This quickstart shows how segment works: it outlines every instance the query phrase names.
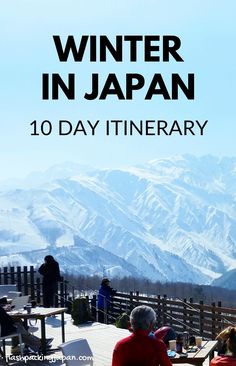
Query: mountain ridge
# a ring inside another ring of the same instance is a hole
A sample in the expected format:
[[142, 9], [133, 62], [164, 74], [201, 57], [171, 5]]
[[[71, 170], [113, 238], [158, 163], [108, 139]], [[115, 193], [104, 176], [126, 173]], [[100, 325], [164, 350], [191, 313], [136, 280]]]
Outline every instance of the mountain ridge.
[[[207, 284], [236, 266], [236, 158], [220, 158], [208, 156], [198, 158], [189, 155], [154, 160], [139, 166], [121, 169], [102, 169], [82, 168], [80, 173], [76, 164], [71, 164], [64, 173], [64, 165], [49, 169], [41, 178], [36, 174], [38, 183], [25, 180], [25, 187], [5, 189], [0, 194], [1, 209], [0, 214], [0, 247], [3, 254], [23, 251], [30, 253], [33, 241], [37, 250], [67, 247], [74, 248], [77, 236], [94, 247], [101, 248], [115, 256], [112, 260], [116, 266], [118, 257], [124, 260], [125, 273], [129, 273], [128, 264], [133, 265], [132, 269], [136, 274], [153, 280], [170, 281], [176, 280]], [[87, 257], [87, 268], [91, 272], [91, 263]], [[122, 270], [118, 270], [119, 274], [122, 277]]]

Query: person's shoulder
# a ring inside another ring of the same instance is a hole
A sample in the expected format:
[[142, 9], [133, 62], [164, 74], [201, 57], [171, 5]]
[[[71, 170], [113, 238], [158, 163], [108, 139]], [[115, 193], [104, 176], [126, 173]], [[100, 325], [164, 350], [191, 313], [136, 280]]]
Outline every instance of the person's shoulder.
[[167, 348], [164, 342], [163, 341], [163, 340], [155, 338], [156, 337], [150, 337], [150, 339], [153, 343], [158, 349], [159, 351], [163, 351], [166, 352]]
[[116, 343], [115, 348], [116, 350], [120, 348], [121, 346], [122, 348], [122, 345], [129, 343], [132, 339], [132, 334], [120, 340]]
[[99, 291], [103, 292], [104, 293], [109, 293], [109, 289], [105, 286], [104, 285], [100, 285]]

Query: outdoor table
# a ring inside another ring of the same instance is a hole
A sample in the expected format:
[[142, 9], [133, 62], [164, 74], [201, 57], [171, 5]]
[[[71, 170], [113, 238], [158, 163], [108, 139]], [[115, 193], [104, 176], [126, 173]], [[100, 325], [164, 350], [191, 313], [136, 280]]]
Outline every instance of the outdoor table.
[[[189, 352], [186, 357], [180, 357], [178, 353], [177, 352], [175, 357], [171, 359], [172, 364], [181, 364], [185, 363], [192, 364], [197, 366], [201, 366], [205, 360], [210, 356], [210, 360], [213, 356], [213, 353], [216, 347], [218, 342], [216, 341], [203, 341], [201, 347], [195, 352]], [[183, 350], [184, 354], [188, 350]]]
[[25, 311], [19, 312], [21, 311], [12, 311], [8, 313], [14, 320], [23, 319], [21, 320], [26, 321], [30, 319], [39, 319], [41, 322], [41, 338], [42, 350], [42, 354], [46, 355], [46, 334], [45, 319], [50, 316], [55, 315], [61, 314], [61, 327], [62, 343], [65, 342], [65, 327], [64, 314], [67, 309], [68, 308], [49, 308], [37, 307], [31, 309], [31, 313], [29, 314]]

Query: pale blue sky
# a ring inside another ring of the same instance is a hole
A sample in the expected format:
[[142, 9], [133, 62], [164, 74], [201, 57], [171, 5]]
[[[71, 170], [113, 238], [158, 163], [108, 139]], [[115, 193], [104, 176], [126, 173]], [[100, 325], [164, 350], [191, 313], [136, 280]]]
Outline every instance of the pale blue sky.
[[[189, 0], [156, 1], [152, 0], [88, 1], [72, 0], [62, 1], [2, 0], [0, 9], [1, 49], [1, 105], [0, 112], [1, 126], [0, 143], [1, 179], [17, 176], [22, 176], [34, 170], [45, 169], [53, 164], [65, 161], [72, 161], [99, 167], [112, 167], [142, 163], [148, 160], [160, 157], [186, 153], [196, 154], [236, 155], [235, 138], [236, 131], [234, 107], [235, 99], [235, 27], [236, 0], [193, 1]], [[193, 102], [183, 98], [177, 101], [166, 101], [159, 97], [155, 97], [150, 101], [144, 101], [144, 92], [139, 92], [133, 101], [117, 101], [113, 96], [104, 101], [67, 100], [63, 97], [58, 101], [41, 101], [41, 74], [53, 72], [63, 75], [74, 72], [79, 80], [78, 89], [85, 92], [92, 72], [99, 72], [103, 77], [110, 72], [116, 72], [120, 79], [127, 72], [136, 72], [145, 76], [148, 81], [153, 73], [161, 73], [165, 79], [173, 72], [177, 72], [184, 77], [188, 73], [195, 73], [196, 83], [196, 97]], [[182, 45], [180, 53], [185, 63], [130, 63], [126, 61], [121, 64], [111, 61], [104, 64], [84, 62], [80, 63], [69, 62], [61, 64], [58, 60], [52, 37], [55, 33], [65, 37], [70, 34], [79, 38], [82, 34], [106, 35], [110, 37], [120, 34], [160, 35], [173, 34], [181, 38]], [[30, 122], [36, 119], [40, 120], [48, 119], [56, 126], [59, 119], [68, 119], [74, 123], [79, 120], [116, 119], [164, 119], [168, 121], [188, 119], [209, 120], [205, 136], [190, 137], [158, 136], [107, 137], [101, 132], [96, 136], [60, 136], [36, 137], [30, 136]]]

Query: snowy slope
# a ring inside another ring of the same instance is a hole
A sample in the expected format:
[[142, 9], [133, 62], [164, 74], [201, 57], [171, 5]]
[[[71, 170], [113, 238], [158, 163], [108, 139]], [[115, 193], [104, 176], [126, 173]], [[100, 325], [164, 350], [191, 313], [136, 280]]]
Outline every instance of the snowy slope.
[[[86, 268], [87, 273], [101, 272], [103, 264], [101, 251], [97, 256], [99, 260], [95, 262], [92, 252], [86, 252], [88, 247], [104, 250], [104, 255], [110, 253], [110, 268], [119, 268], [110, 273], [120, 275], [129, 273], [138, 276], [144, 276], [154, 280], [171, 281], [175, 280], [199, 283], [209, 283], [230, 269], [236, 268], [236, 158], [226, 158], [220, 159], [210, 156], [198, 158], [189, 155], [165, 159], [154, 160], [142, 166], [119, 170], [94, 170], [71, 164], [54, 167], [46, 172], [32, 175], [21, 184], [11, 182], [11, 190], [4, 189], [0, 195], [0, 249], [6, 263], [9, 253], [18, 253], [19, 260], [33, 262], [38, 258], [34, 251], [56, 251], [66, 253], [60, 257], [64, 268], [82, 271]], [[85, 240], [85, 245], [80, 248], [81, 259], [72, 266], [70, 260], [72, 251], [76, 259], [78, 252], [78, 238]]]

